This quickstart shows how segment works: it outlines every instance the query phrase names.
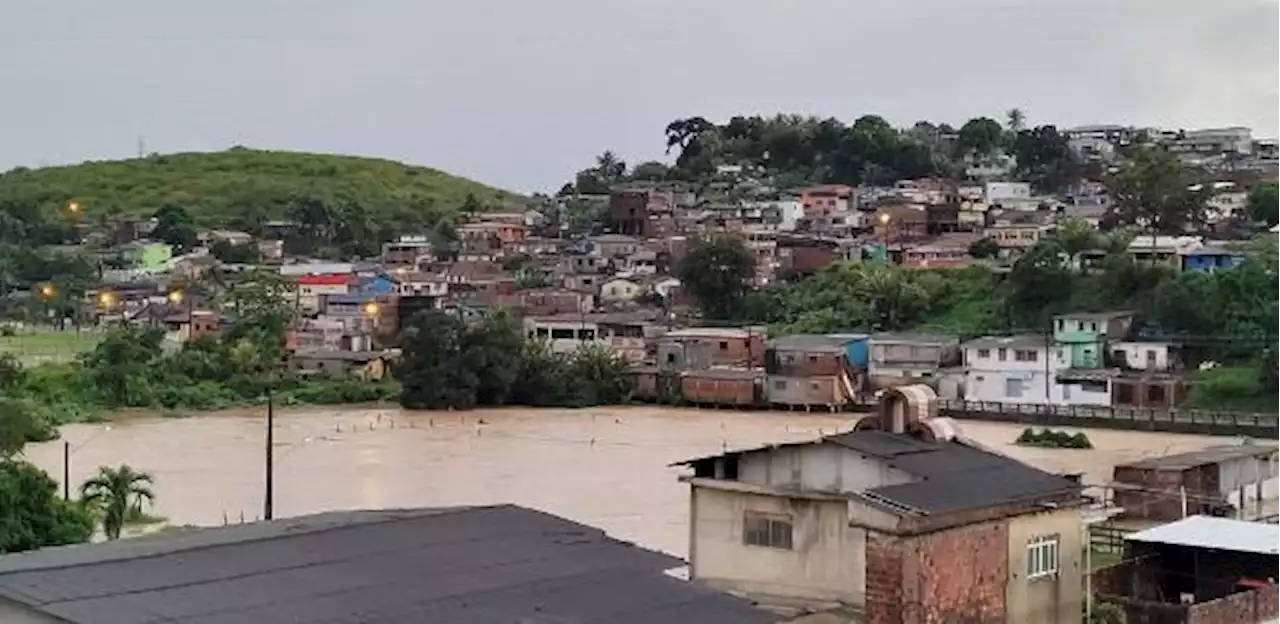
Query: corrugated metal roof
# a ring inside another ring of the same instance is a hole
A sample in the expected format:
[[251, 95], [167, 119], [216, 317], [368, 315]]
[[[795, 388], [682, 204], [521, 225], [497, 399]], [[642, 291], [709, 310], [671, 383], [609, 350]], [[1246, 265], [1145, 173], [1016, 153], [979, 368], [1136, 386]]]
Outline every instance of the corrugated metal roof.
[[1185, 546], [1189, 547], [1272, 555], [1280, 554], [1280, 540], [1274, 525], [1208, 516], [1191, 516], [1180, 520], [1135, 533], [1126, 537], [1128, 541]]

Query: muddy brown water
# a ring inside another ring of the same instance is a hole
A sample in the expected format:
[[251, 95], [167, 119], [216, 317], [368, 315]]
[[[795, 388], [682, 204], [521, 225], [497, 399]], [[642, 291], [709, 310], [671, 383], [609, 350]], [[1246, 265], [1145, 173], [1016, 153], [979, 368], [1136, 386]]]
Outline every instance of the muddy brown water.
[[[509, 408], [456, 412], [406, 412], [395, 408], [285, 409], [276, 414], [276, 517], [342, 509], [516, 503], [603, 528], [612, 536], [682, 556], [687, 548], [688, 489], [676, 479], [684, 470], [668, 464], [690, 458], [774, 442], [799, 441], [852, 428], [853, 417], [822, 414], [701, 410], [658, 407], [613, 407], [577, 410]], [[127, 464], [155, 475], [156, 512], [175, 524], [214, 525], [262, 516], [265, 415], [263, 409], [211, 413], [183, 419], [128, 417], [109, 423], [64, 426], [62, 434], [71, 445], [71, 483], [79, 484], [101, 465]], [[1114, 464], [1146, 456], [1189, 450], [1231, 442], [1231, 438], [1085, 429], [1096, 450], [1053, 450], [1013, 446], [1021, 425], [968, 421], [960, 424], [966, 436], [1044, 469], [1085, 473], [1086, 483], [1105, 483]], [[62, 441], [30, 445], [25, 455], [60, 482], [62, 473]]]

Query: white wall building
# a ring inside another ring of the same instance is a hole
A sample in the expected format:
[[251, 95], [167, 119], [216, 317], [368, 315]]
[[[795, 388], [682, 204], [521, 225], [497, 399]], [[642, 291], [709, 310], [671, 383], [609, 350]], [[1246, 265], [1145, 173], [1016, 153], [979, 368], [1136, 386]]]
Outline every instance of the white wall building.
[[1177, 346], [1172, 343], [1162, 342], [1143, 342], [1122, 341], [1111, 343], [1109, 347], [1113, 360], [1117, 363], [1121, 363], [1126, 367], [1134, 370], [1155, 371], [1163, 371], [1173, 369], [1177, 359], [1171, 355], [1171, 351]]
[[1017, 210], [1024, 209], [1026, 205], [1031, 204], [1031, 210], [1035, 207], [1030, 184], [1023, 182], [987, 182], [984, 193], [986, 204], [993, 206], [999, 205], [1008, 209], [1013, 209]]
[[1064, 358], [1057, 353], [1050, 339], [1040, 335], [985, 337], [966, 342], [961, 345], [966, 369], [965, 400], [1006, 403], [1030, 403], [1035, 404], [1056, 403], [1060, 401], [1060, 391], [1054, 392], [1053, 372], [1067, 368]]

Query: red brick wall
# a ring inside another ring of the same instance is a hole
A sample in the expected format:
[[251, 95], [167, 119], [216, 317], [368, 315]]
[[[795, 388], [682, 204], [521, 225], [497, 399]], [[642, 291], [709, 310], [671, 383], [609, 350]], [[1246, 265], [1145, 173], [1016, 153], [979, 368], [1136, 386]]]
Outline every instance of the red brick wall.
[[903, 566], [900, 540], [898, 538], [869, 531], [866, 537], [866, 594], [865, 613], [868, 624], [902, 624], [903, 581]]
[[1188, 624], [1215, 624], [1256, 623], [1274, 619], [1279, 615], [1277, 602], [1278, 588], [1275, 584], [1270, 586], [1235, 594], [1216, 600], [1194, 605], [1189, 608], [1187, 620]]
[[[914, 557], [919, 576], [920, 594], [923, 598], [918, 621], [924, 624], [1005, 622], [1005, 587], [1008, 577], [1008, 527], [1007, 520], [957, 528], [912, 538], [919, 543]], [[912, 565], [903, 565], [909, 570]]]

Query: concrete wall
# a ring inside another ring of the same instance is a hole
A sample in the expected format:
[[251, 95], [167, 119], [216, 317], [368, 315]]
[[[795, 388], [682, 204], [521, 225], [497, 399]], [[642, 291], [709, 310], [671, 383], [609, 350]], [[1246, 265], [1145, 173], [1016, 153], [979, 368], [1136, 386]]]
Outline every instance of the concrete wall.
[[[695, 487], [692, 491], [691, 515], [690, 573], [692, 579], [720, 589], [739, 591], [760, 596], [795, 598], [817, 602], [838, 601], [857, 606], [863, 604], [865, 592], [865, 531], [848, 526], [846, 504], [839, 501], [812, 501]], [[793, 528], [791, 550], [744, 545], [743, 517], [749, 511], [790, 518]]]
[[66, 624], [65, 620], [57, 618], [34, 611], [24, 605], [0, 597], [0, 621], [4, 624]]
[[829, 492], [859, 492], [881, 486], [913, 482], [912, 477], [879, 461], [866, 458], [847, 448], [828, 443], [787, 447], [744, 454], [739, 461], [739, 481], [758, 486], [781, 488], [786, 487]]
[[[1082, 519], [1078, 509], [1072, 508], [1015, 517], [1010, 520], [1008, 530], [1009, 578], [1006, 587], [1006, 610], [1009, 622], [1042, 622], [1046, 624], [1078, 624], [1081, 620], [1081, 605], [1083, 600]], [[1036, 536], [1057, 535], [1059, 540], [1058, 555], [1058, 576], [1028, 580], [1026, 576], [1028, 561], [1027, 543]]]

